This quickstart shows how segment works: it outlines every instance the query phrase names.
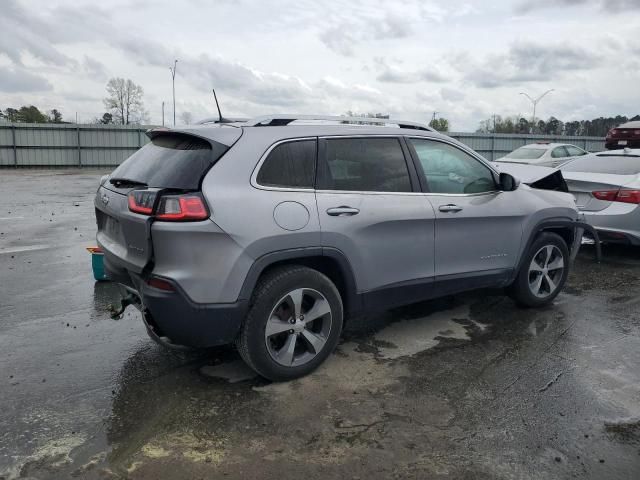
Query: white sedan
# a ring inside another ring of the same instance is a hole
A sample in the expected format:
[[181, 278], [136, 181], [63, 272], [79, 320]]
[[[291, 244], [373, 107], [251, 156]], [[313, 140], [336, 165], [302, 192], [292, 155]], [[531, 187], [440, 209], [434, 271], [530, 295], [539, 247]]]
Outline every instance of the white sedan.
[[523, 146], [495, 161], [502, 162], [522, 163], [526, 164], [553, 167], [557, 167], [577, 157], [590, 153], [574, 145], [561, 143], [540, 142]]

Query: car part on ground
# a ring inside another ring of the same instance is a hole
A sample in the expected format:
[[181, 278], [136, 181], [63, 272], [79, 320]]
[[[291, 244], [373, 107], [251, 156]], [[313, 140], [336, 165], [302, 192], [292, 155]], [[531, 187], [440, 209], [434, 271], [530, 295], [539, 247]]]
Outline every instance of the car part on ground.
[[[584, 226], [559, 172], [523, 185], [508, 172], [500, 171], [469, 148], [423, 125], [402, 121], [280, 115], [240, 123], [203, 125], [173, 130], [162, 128], [148, 132], [151, 141], [101, 182], [95, 201], [99, 244], [104, 251], [107, 276], [136, 293], [150, 336], [163, 345], [205, 347], [236, 342], [245, 361], [265, 377], [279, 381], [312, 372], [331, 352], [339, 338], [343, 317], [378, 309], [385, 309], [481, 287], [506, 287], [532, 274], [532, 258], [548, 245], [562, 256], [564, 276], [580, 244]], [[538, 306], [552, 301], [564, 282], [548, 269], [555, 259], [538, 259], [544, 276], [536, 295], [526, 296], [517, 284], [511, 288], [520, 303]]]

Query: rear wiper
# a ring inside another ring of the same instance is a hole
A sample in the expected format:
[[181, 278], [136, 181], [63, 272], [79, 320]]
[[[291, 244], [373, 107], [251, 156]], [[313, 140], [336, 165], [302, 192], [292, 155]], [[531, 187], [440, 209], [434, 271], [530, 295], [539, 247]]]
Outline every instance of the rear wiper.
[[117, 178], [110, 178], [109, 181], [111, 184], [117, 187], [128, 186], [148, 186], [146, 183], [132, 179], [122, 178], [115, 177]]

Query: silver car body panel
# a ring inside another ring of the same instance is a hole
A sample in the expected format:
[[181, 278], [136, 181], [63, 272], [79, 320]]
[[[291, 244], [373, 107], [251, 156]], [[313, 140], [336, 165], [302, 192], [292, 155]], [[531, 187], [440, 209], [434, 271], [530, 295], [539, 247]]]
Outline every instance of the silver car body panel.
[[[195, 304], [228, 304], [247, 299], [243, 288], [253, 266], [274, 253], [307, 249], [332, 249], [344, 256], [353, 272], [357, 292], [371, 292], [407, 282], [431, 282], [440, 277], [486, 274], [497, 271], [514, 272], [529, 241], [543, 222], [574, 222], [578, 216], [572, 197], [566, 193], [533, 189], [523, 184], [516, 191], [457, 195], [422, 193], [354, 192], [265, 187], [256, 183], [256, 172], [269, 150], [279, 142], [310, 137], [355, 136], [384, 136], [429, 138], [454, 145], [486, 165], [498, 176], [500, 171], [492, 164], [461, 143], [438, 133], [393, 127], [319, 124], [303, 125], [243, 127], [223, 125], [206, 125], [175, 130], [232, 146], [204, 177], [200, 188], [210, 210], [210, 220], [190, 223], [152, 222], [149, 230], [153, 245], [153, 274], [173, 280]], [[99, 231], [98, 242], [109, 249], [108, 259], [128, 268], [132, 264], [139, 274], [143, 262], [125, 261], [129, 254], [117, 251]], [[327, 209], [341, 206], [357, 207], [359, 214], [351, 216], [328, 216]], [[116, 213], [124, 218], [131, 216], [138, 220], [145, 217], [128, 212], [124, 195]], [[440, 213], [439, 207], [450, 203], [462, 206], [458, 213]]]

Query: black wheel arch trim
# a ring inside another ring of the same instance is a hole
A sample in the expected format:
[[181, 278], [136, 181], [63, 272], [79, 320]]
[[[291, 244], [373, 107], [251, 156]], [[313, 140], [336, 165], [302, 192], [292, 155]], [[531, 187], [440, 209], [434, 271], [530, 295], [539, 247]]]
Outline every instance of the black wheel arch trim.
[[303, 263], [307, 259], [314, 257], [318, 258], [325, 257], [335, 261], [339, 269], [343, 281], [345, 310], [351, 314], [356, 313], [362, 310], [362, 299], [358, 292], [354, 273], [349, 261], [343, 252], [335, 248], [327, 247], [304, 247], [282, 250], [269, 253], [257, 258], [251, 266], [246, 276], [239, 295], [239, 300], [249, 300], [254, 290], [259, 278], [265, 270], [274, 265], [283, 262], [289, 262], [294, 263], [297, 259]]
[[596, 249], [596, 259], [599, 263], [601, 259], [601, 247], [598, 234], [594, 227], [584, 222], [567, 219], [550, 219], [539, 222], [532, 230], [532, 232], [525, 246], [521, 251], [522, 253], [519, 259], [516, 270], [515, 268], [513, 280], [517, 275], [523, 263], [525, 254], [529, 249], [538, 234], [543, 231], [558, 228], [565, 228], [571, 230], [574, 236], [572, 244], [567, 246], [570, 252], [571, 261], [575, 258], [580, 247], [582, 234], [585, 230], [593, 236]]

